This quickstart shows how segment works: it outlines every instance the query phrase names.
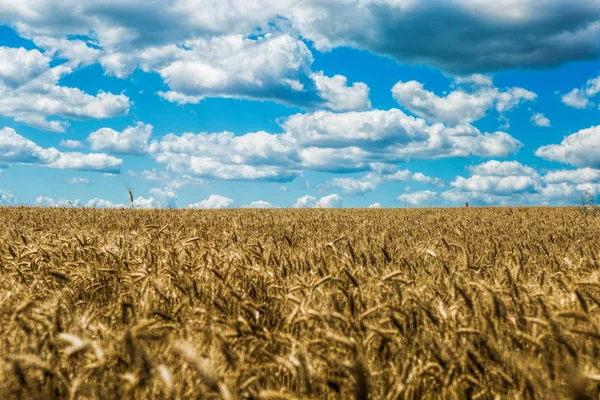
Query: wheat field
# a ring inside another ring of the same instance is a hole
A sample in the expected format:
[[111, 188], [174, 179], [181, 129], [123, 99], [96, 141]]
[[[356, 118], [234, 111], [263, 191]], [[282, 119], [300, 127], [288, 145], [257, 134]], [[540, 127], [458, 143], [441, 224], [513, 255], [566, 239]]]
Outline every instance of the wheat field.
[[337, 210], [105, 210], [66, 208], [0, 208], [0, 399], [189, 399], [434, 399], [510, 399], [598, 398], [600, 391], [600, 218], [583, 215], [577, 208], [512, 208]]

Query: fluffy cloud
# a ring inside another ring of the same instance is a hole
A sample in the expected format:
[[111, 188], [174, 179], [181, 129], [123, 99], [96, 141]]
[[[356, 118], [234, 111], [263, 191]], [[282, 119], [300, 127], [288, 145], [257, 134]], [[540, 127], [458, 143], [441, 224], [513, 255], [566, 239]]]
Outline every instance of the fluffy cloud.
[[[74, 65], [62, 64], [50, 69], [49, 61], [36, 50], [13, 49], [0, 46], [0, 63], [4, 64], [0, 73], [0, 115], [7, 116], [36, 128], [45, 130], [63, 132], [69, 124], [63, 119], [72, 119], [79, 120], [109, 118], [127, 114], [130, 107], [129, 98], [122, 94], [116, 95], [104, 92], [100, 92], [95, 96], [85, 93], [79, 89], [59, 85], [59, 80], [74, 71]], [[62, 120], [48, 120], [49, 116], [62, 118]]]
[[0, 162], [11, 163], [36, 164], [50, 168], [65, 169], [71, 169], [85, 171], [119, 172], [122, 160], [102, 153], [95, 153], [85, 154], [77, 152], [61, 152], [54, 148], [43, 148], [31, 141], [18, 134], [11, 128], [4, 128], [0, 130]]
[[[314, 113], [293, 115], [282, 124], [287, 133], [307, 148], [313, 147], [346, 148], [340, 153], [348, 155], [350, 150], [354, 150], [356, 159], [362, 156], [366, 162], [406, 160], [412, 158], [427, 158], [458, 157], [471, 155], [488, 156], [505, 156], [516, 152], [520, 146], [519, 142], [504, 132], [482, 133], [471, 125], [461, 125], [451, 128], [440, 124], [428, 125], [425, 120], [409, 116], [397, 109], [358, 112], [336, 113], [320, 111]], [[333, 152], [322, 155], [330, 160]]]
[[589, 99], [595, 97], [600, 91], [600, 76], [588, 80], [583, 88], [575, 88], [566, 94], [562, 96], [562, 102], [568, 106], [575, 108], [582, 109], [587, 107], [591, 103]]
[[343, 201], [342, 197], [337, 194], [332, 194], [323, 197], [317, 202], [316, 207], [319, 208], [338, 208], [342, 206]]
[[[109, 200], [98, 198], [93, 198], [86, 203], [86, 207], [93, 208], [128, 208], [131, 206], [129, 204], [121, 203], [114, 203]], [[140, 197], [134, 199], [133, 203], [133, 207], [137, 209], [149, 209], [154, 208], [161, 207], [161, 204], [157, 203], [153, 197], [145, 198], [140, 196]]]
[[377, 202], [374, 203], [368, 206], [368, 208], [372, 209], [377, 208], [381, 208], [381, 204]]
[[274, 206], [270, 203], [266, 201], [260, 200], [256, 201], [254, 201], [248, 204], [244, 205], [242, 205], [242, 208], [274, 208]]
[[549, 127], [552, 125], [551, 124], [550, 120], [541, 113], [535, 113], [531, 118], [532, 123], [537, 126], [544, 127]]
[[600, 182], [600, 169], [584, 168], [573, 170], [564, 170], [552, 171], [548, 172], [545, 176], [545, 180], [550, 183], [573, 183], [582, 184], [592, 182]]
[[452, 183], [453, 188], [442, 193], [442, 197], [453, 203], [463, 203], [467, 201], [474, 204], [500, 204], [504, 205], [515, 204], [575, 204], [584, 190], [589, 190], [592, 194], [596, 188], [600, 186], [600, 170], [585, 168], [573, 170], [562, 170], [550, 171], [543, 176], [532, 168], [521, 164], [515, 161], [503, 162], [493, 160], [486, 163], [468, 168], [472, 176], [468, 177], [458, 176]]
[[55, 199], [48, 197], [38, 196], [34, 203], [35, 206], [48, 207], [77, 207], [79, 204], [79, 199], [72, 200], [62, 199]]
[[149, 191], [153, 198], [155, 198], [158, 204], [163, 207], [175, 208], [178, 197], [175, 192], [173, 188], [169, 187], [163, 188], [153, 188]]
[[421, 191], [409, 193], [404, 193], [398, 196], [397, 200], [405, 204], [413, 206], [426, 206], [430, 204], [432, 200], [436, 198], [437, 193], [429, 190], [424, 190], [426, 191]]
[[87, 140], [93, 150], [102, 151], [118, 154], [145, 154], [148, 150], [148, 142], [152, 133], [153, 126], [139, 122], [134, 126], [126, 128], [121, 133], [109, 128], [102, 128], [90, 134]]
[[392, 89], [393, 96], [399, 104], [415, 114], [433, 123], [444, 123], [450, 126], [455, 126], [461, 124], [467, 124], [480, 119], [485, 116], [488, 110], [493, 107], [500, 113], [508, 111], [524, 101], [531, 101], [537, 97], [535, 93], [516, 87], [502, 91], [492, 86], [482, 86], [471, 92], [467, 92], [461, 89], [452, 92], [444, 97], [440, 97], [424, 88], [422, 83], [415, 81], [399, 82]]
[[373, 171], [360, 178], [334, 178], [328, 181], [329, 184], [338, 187], [346, 193], [353, 194], [362, 194], [376, 190], [379, 185], [385, 182], [394, 181], [406, 181], [410, 179], [416, 182], [435, 185], [443, 188], [444, 184], [437, 178], [430, 177], [419, 172], [411, 174], [410, 170], [399, 170], [395, 165], [376, 164], [371, 166]]
[[581, 109], [586, 108], [589, 103], [588, 97], [585, 94], [585, 92], [579, 89], [574, 89], [561, 97], [563, 103], [571, 107]]
[[163, 170], [161, 172], [155, 168], [151, 170], [145, 170], [140, 173], [137, 173], [133, 171], [128, 171], [128, 174], [148, 181], [159, 182], [169, 188], [178, 189], [189, 186], [197, 186], [207, 184], [204, 180], [185, 174], [175, 175]]
[[0, 189], [0, 206], [11, 206], [17, 204], [17, 200], [13, 193]]
[[235, 202], [231, 199], [220, 195], [212, 195], [207, 199], [203, 200], [197, 203], [191, 204], [187, 208], [204, 209], [218, 209], [227, 208], [231, 207]]
[[79, 148], [85, 147], [81, 141], [75, 140], [61, 140], [60, 145], [61, 147], [72, 148], [70, 149]]
[[567, 137], [559, 144], [554, 144], [543, 146], [537, 149], [535, 153], [536, 155], [545, 159], [573, 165], [579, 167], [587, 167], [596, 168], [600, 167], [600, 125], [581, 130]]
[[332, 194], [323, 197], [318, 200], [315, 197], [307, 195], [297, 199], [297, 200], [292, 207], [295, 208], [338, 208], [342, 206], [343, 201], [342, 197], [337, 194]]
[[[339, 173], [344, 172], [375, 171], [377, 165], [393, 164], [414, 159], [434, 159], [446, 157], [466, 157], [472, 155], [484, 157], [507, 156], [516, 152], [521, 146], [520, 142], [505, 132], [482, 133], [472, 125], [463, 125], [448, 127], [442, 124], [429, 125], [425, 120], [409, 116], [397, 109], [356, 112], [336, 113], [325, 111], [293, 115], [282, 122], [283, 133], [256, 132], [237, 136], [230, 132], [169, 134], [150, 143], [149, 152], [156, 161], [165, 165], [169, 171], [199, 178], [237, 180], [291, 181], [305, 170]], [[348, 187], [348, 192], [363, 192], [374, 188], [381, 181], [377, 174], [359, 182], [343, 178], [334, 181], [336, 185]], [[414, 180], [439, 186], [441, 182], [416, 174]], [[408, 178], [401, 176], [386, 176], [387, 180]], [[349, 189], [352, 184], [357, 189]]]
[[23, 48], [11, 48], [2, 46], [0, 49], [0, 85], [4, 85], [13, 89], [27, 82], [46, 71], [49, 67], [50, 59], [37, 50], [28, 51]]
[[315, 208], [317, 204], [317, 200], [314, 196], [305, 195], [305, 196], [298, 198], [292, 207], [295, 208]]
[[[596, 58], [599, 52], [600, 4], [586, 0], [544, 0], [541, 4], [533, 0], [507, 0], [493, 4], [483, 0], [424, 1], [374, 0], [263, 0], [257, 1], [235, 0], [175, 0], [167, 2], [152, 0], [140, 4], [139, 0], [126, 0], [110, 4], [103, 0], [49, 0], [42, 3], [36, 0], [20, 0], [18, 6], [8, 3], [0, 5], [0, 22], [17, 28], [22, 36], [29, 38], [48, 52], [81, 64], [99, 60], [107, 72], [124, 77], [137, 67], [161, 73], [175, 92], [194, 99], [211, 94], [285, 99], [276, 91], [286, 91], [288, 96], [306, 83], [294, 76], [299, 73], [298, 58], [279, 58], [277, 45], [270, 50], [274, 60], [265, 64], [263, 55], [269, 51], [255, 48], [262, 39], [251, 35], [275, 32], [281, 37], [294, 33], [312, 42], [319, 51], [341, 46], [349, 46], [393, 57], [403, 63], [429, 64], [453, 73], [555, 65], [569, 61]], [[239, 75], [230, 74], [221, 65], [236, 62], [245, 67]], [[175, 76], [187, 76], [182, 85]], [[301, 46], [297, 40], [292, 46]], [[290, 80], [285, 88], [285, 78]]]
[[469, 171], [474, 175], [507, 177], [514, 176], [537, 176], [537, 172], [531, 167], [523, 165], [516, 161], [506, 161], [502, 162], [495, 160], [490, 160], [490, 161], [477, 165], [468, 167]]
[[322, 71], [311, 75], [311, 79], [315, 82], [319, 96], [325, 101], [324, 106], [334, 111], [341, 111], [362, 110], [371, 108], [371, 104], [369, 98], [369, 87], [363, 83], [355, 83], [351, 86], [347, 86], [347, 78], [340, 75], [336, 75], [330, 78], [325, 76]]

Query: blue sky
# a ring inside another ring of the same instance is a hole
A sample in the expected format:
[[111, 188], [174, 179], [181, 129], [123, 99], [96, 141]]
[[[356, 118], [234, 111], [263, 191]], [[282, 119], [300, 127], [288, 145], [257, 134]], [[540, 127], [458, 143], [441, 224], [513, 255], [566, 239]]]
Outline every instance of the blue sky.
[[600, 3], [578, 0], [506, 0], [490, 3], [483, 0], [300, 0], [176, 0], [167, 3], [156, 0], [125, 0], [113, 5], [101, 0], [34, 1], [0, 2], [0, 205], [70, 205], [106, 207], [129, 205], [127, 190], [133, 190], [136, 207], [396, 207], [461, 206], [465, 203], [495, 205], [577, 204], [584, 189], [600, 195]]

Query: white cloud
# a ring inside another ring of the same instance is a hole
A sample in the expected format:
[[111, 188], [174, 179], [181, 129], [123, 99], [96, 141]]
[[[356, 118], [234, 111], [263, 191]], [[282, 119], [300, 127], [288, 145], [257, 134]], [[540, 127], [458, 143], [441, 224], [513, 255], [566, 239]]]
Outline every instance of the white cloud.
[[186, 174], [181, 174], [175, 175], [163, 170], [158, 170], [155, 167], [151, 170], [143, 170], [140, 174], [133, 171], [128, 171], [128, 174], [145, 180], [159, 182], [169, 188], [178, 189], [189, 186], [198, 186], [206, 184], [206, 181]]
[[118, 132], [110, 128], [103, 128], [91, 133], [87, 139], [93, 150], [104, 151], [117, 154], [145, 154], [148, 150], [148, 142], [152, 133], [153, 127], [152, 125], [139, 122], [134, 126], [128, 127], [121, 132]]
[[548, 172], [545, 176], [545, 180], [550, 183], [575, 183], [582, 184], [592, 182], [600, 182], [600, 169], [584, 168], [580, 169], [572, 170], [562, 170], [552, 171]]
[[541, 113], [535, 113], [531, 118], [532, 123], [537, 126], [544, 127], [549, 127], [552, 125], [551, 124], [550, 120]]
[[153, 198], [156, 198], [158, 204], [159, 204], [163, 207], [167, 207], [172, 208], [176, 207], [176, 202], [178, 198], [173, 188], [169, 187], [163, 188], [153, 188], [149, 191]]
[[567, 137], [559, 144], [554, 144], [543, 146], [537, 149], [535, 153], [539, 157], [549, 160], [580, 167], [600, 168], [600, 125], [581, 130]]
[[342, 206], [343, 201], [342, 197], [337, 194], [332, 194], [323, 197], [318, 201], [316, 207], [319, 208], [338, 208]]
[[99, 198], [93, 198], [87, 202], [86, 207], [93, 208], [127, 208], [128, 206], [123, 203], [116, 204], [108, 200], [103, 199]]
[[[77, 88], [72, 88], [59, 85], [60, 79], [74, 71], [74, 65], [63, 64], [50, 68], [47, 58], [41, 59], [39, 51], [0, 47], [0, 60], [6, 61], [0, 74], [0, 115], [7, 116], [36, 128], [44, 130], [63, 132], [68, 125], [67, 119], [79, 120], [109, 118], [123, 115], [128, 113], [130, 107], [129, 98], [123, 94], [116, 95], [100, 91], [96, 96], [85, 93]], [[62, 120], [48, 119], [50, 117], [58, 117]], [[18, 73], [13, 71], [23, 71]]]
[[17, 200], [13, 193], [0, 189], [0, 206], [9, 206], [17, 204]]
[[79, 204], [79, 199], [72, 200], [62, 199], [55, 199], [48, 197], [38, 196], [34, 203], [35, 206], [50, 207], [77, 207]]
[[382, 177], [375, 174], [370, 173], [365, 176], [359, 179], [353, 178], [334, 178], [329, 181], [330, 184], [337, 187], [341, 189], [346, 193], [353, 194], [363, 194], [367, 192], [374, 191], [379, 185], [383, 181]]
[[413, 206], [425, 206], [430, 205], [433, 199], [435, 199], [438, 193], [428, 190], [424, 190], [426, 191], [421, 191], [409, 193], [404, 193], [398, 196], [397, 200], [403, 203]]
[[468, 168], [472, 175], [467, 178], [458, 176], [452, 184], [453, 188], [442, 193], [443, 198], [454, 203], [460, 203], [469, 202], [475, 204], [499, 204], [503, 205], [518, 204], [576, 204], [582, 192], [587, 188], [595, 189], [600, 181], [600, 170], [585, 168], [574, 170], [560, 170], [550, 171], [543, 176], [532, 168], [521, 164], [515, 161], [503, 162], [493, 160], [486, 163]]
[[44, 165], [48, 167], [59, 169], [70, 169], [84, 171], [90, 171], [111, 172], [115, 173], [120, 171], [122, 160], [102, 153], [93, 153], [87, 154], [75, 152], [63, 152], [53, 161]]
[[432, 92], [425, 90], [422, 83], [415, 81], [399, 82], [392, 89], [393, 96], [400, 105], [431, 123], [444, 123], [450, 126], [471, 123], [484, 117], [489, 109], [493, 107], [500, 113], [508, 111], [524, 101], [532, 101], [538, 96], [534, 93], [517, 87], [501, 91], [494, 87], [487, 86], [479, 87], [470, 93], [460, 90], [453, 91], [444, 97], [440, 97]]
[[367, 207], [371, 209], [377, 208], [381, 208], [381, 204], [378, 202], [376, 202], [372, 204]]
[[292, 207], [295, 208], [315, 208], [317, 204], [317, 200], [314, 196], [305, 195], [305, 196], [298, 198]]
[[365, 84], [361, 82], [355, 83], [351, 86], [347, 86], [347, 78], [341, 75], [336, 75], [332, 78], [325, 76], [322, 71], [311, 74], [311, 78], [315, 83], [320, 97], [325, 101], [324, 106], [334, 111], [344, 111], [363, 110], [371, 108], [371, 104], [369, 98], [369, 87]]
[[600, 76], [590, 79], [586, 83], [584, 87], [580, 88], [576, 88], [572, 90], [568, 93], [562, 96], [562, 102], [568, 106], [575, 108], [582, 109], [586, 107], [591, 104], [589, 99], [595, 97], [600, 91]]
[[30, 51], [23, 48], [12, 48], [0, 46], [0, 87], [3, 85], [14, 89], [20, 86], [46, 71], [49, 67], [50, 59], [35, 49]]
[[325, 196], [318, 200], [315, 197], [307, 195], [297, 199], [297, 200], [292, 207], [295, 208], [340, 208], [343, 202], [343, 198], [337, 194], [333, 194]]
[[81, 141], [75, 140], [61, 140], [60, 145], [62, 147], [70, 148], [72, 149], [76, 148], [80, 148], [84, 147], [84, 145]]
[[242, 205], [242, 208], [275, 208], [272, 204], [266, 201], [260, 200], [256, 201], [254, 201], [248, 204], [244, 205]]
[[70, 178], [66, 179], [66, 182], [73, 185], [82, 184], [86, 185], [90, 183], [89, 179], [85, 178], [81, 178], [75, 177], [74, 178]]
[[12, 163], [35, 164], [51, 168], [64, 169], [71, 169], [85, 171], [119, 172], [122, 160], [102, 153], [95, 153], [85, 154], [77, 152], [61, 152], [54, 148], [43, 148], [31, 141], [18, 134], [11, 128], [4, 128], [0, 130], [0, 162]]
[[586, 108], [589, 103], [588, 97], [585, 94], [585, 92], [579, 89], [574, 89], [566, 94], [562, 96], [562, 102], [567, 105], [571, 107], [581, 109]]
[[465, 192], [480, 192], [497, 195], [506, 195], [518, 193], [531, 192], [535, 191], [536, 179], [526, 176], [487, 176], [475, 175], [468, 178], [458, 177], [451, 185], [460, 191]]
[[197, 203], [191, 204], [187, 208], [206, 209], [218, 209], [227, 208], [231, 207], [234, 203], [232, 199], [219, 195], [212, 195], [207, 199], [203, 200]]
[[[114, 203], [109, 200], [98, 198], [93, 198], [86, 203], [86, 207], [95, 208], [129, 208], [131, 204], [119, 203]], [[140, 196], [135, 198], [133, 202], [133, 207], [137, 209], [149, 209], [161, 207], [161, 206], [153, 197], [145, 198]]]
[[[290, 117], [283, 123], [284, 130], [300, 144], [311, 150], [315, 146], [342, 149], [341, 154], [348, 157], [350, 149], [356, 154], [352, 159], [363, 156], [366, 162], [383, 161], [399, 161], [411, 158], [463, 157], [471, 154], [483, 156], [505, 156], [516, 152], [520, 146], [520, 142], [504, 132], [482, 133], [471, 125], [461, 125], [451, 128], [441, 124], [429, 125], [422, 119], [409, 116], [397, 109], [360, 112], [334, 113], [322, 111], [306, 114], [297, 114]], [[331, 162], [332, 150], [322, 155]], [[374, 156], [371, 152], [376, 152], [379, 161]]]
[[[391, 164], [417, 159], [434, 159], [446, 157], [464, 157], [475, 155], [484, 157], [507, 156], [516, 152], [521, 146], [521, 142], [504, 132], [482, 133], [472, 125], [461, 125], [450, 128], [442, 124], [428, 125], [423, 119], [408, 116], [398, 109], [340, 113], [318, 111], [313, 113], [292, 115], [281, 123], [284, 133], [274, 134], [259, 132], [236, 135], [230, 132], [212, 133], [185, 133], [181, 135], [169, 134], [150, 143], [149, 150], [153, 158], [173, 173], [186, 174], [199, 178], [237, 180], [291, 181], [305, 170], [339, 173], [367, 171], [378, 165]], [[360, 185], [365, 189], [347, 189], [353, 192], [364, 191], [374, 187], [377, 182], [357, 182], [341, 178], [335, 182], [345, 186]], [[415, 178], [437, 186], [440, 182], [416, 174]], [[409, 178], [404, 176], [387, 176], [388, 180]]]
[[443, 187], [444, 183], [440, 179], [427, 176], [420, 172], [412, 173], [408, 170], [399, 170], [395, 165], [373, 164], [370, 167], [374, 170], [360, 178], [334, 178], [328, 181], [328, 183], [341, 189], [346, 193], [353, 194], [362, 194], [376, 190], [381, 183], [392, 181], [405, 181], [412, 179], [413, 181]]
[[438, 187], [443, 187], [446, 185], [438, 178], [433, 178], [429, 176], [422, 174], [424, 173], [417, 172], [417, 173], [412, 174], [411, 179], [417, 182], [429, 184], [431, 184]]
[[506, 161], [502, 162], [495, 160], [490, 160], [490, 161], [477, 165], [468, 167], [469, 171], [474, 175], [497, 176], [537, 176], [537, 172], [533, 168], [524, 165], [516, 161]]

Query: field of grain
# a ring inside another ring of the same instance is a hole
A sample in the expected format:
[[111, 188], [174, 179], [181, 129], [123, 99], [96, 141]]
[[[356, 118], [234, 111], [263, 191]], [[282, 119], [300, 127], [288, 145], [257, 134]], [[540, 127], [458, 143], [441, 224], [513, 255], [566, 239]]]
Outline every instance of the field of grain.
[[486, 208], [407, 210], [122, 210], [0, 208], [0, 398], [166, 399], [287, 399], [318, 398], [339, 399], [598, 398], [600, 383], [600, 218], [586, 216], [576, 208]]

